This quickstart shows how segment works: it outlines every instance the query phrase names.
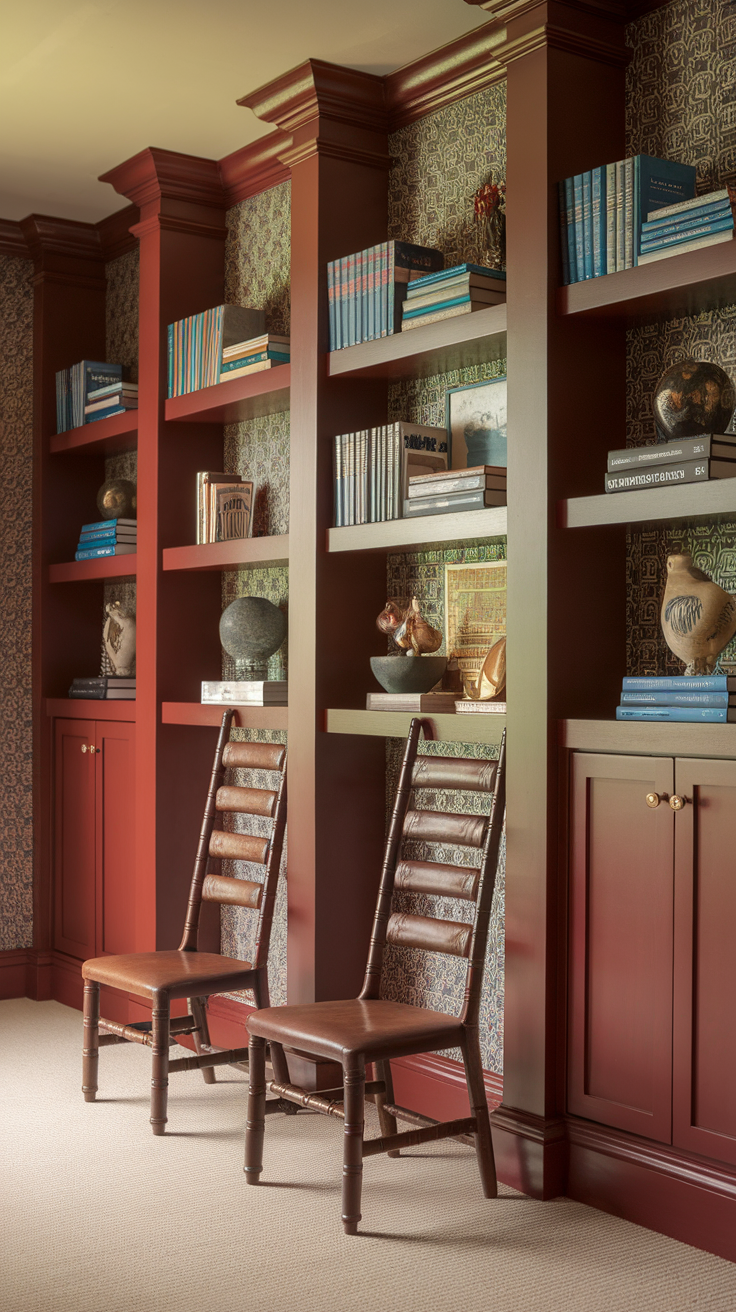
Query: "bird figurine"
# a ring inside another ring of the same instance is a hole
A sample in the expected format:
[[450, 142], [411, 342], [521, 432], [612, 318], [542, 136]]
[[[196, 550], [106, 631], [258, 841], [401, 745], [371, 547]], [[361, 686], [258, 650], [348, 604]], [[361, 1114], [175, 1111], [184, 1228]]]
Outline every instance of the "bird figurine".
[[667, 578], [661, 610], [661, 624], [664, 637], [669, 647], [678, 658], [686, 663], [685, 675], [709, 675], [716, 667], [719, 655], [736, 632], [736, 598], [710, 579], [706, 573], [693, 564], [691, 554], [681, 553], [667, 556]]

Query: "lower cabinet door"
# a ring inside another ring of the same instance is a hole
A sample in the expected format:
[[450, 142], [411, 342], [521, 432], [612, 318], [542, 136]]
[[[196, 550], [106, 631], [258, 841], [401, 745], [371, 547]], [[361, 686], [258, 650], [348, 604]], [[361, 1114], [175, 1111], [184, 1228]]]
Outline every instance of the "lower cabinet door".
[[736, 1165], [736, 761], [676, 760], [675, 779], [677, 794], [686, 800], [675, 821], [675, 887], [676, 893], [674, 985], [675, 989], [673, 1141], [676, 1146]]
[[[570, 1113], [667, 1143], [671, 1141], [673, 854], [674, 814], [667, 801], [673, 790], [673, 759], [572, 753], [571, 764], [570, 925], [569, 952], [568, 1105]], [[656, 797], [663, 798], [657, 806], [648, 805]]]
[[99, 956], [106, 953], [119, 954], [133, 951], [135, 940], [135, 909], [133, 897], [134, 825], [135, 724], [127, 722], [99, 722], [95, 723], [96, 802], [95, 815], [96, 865], [96, 951]]
[[94, 724], [88, 721], [57, 719], [55, 724], [54, 929], [54, 945], [57, 950], [82, 960], [96, 955], [95, 938], [96, 864], [95, 831], [96, 753], [92, 751], [95, 741]]

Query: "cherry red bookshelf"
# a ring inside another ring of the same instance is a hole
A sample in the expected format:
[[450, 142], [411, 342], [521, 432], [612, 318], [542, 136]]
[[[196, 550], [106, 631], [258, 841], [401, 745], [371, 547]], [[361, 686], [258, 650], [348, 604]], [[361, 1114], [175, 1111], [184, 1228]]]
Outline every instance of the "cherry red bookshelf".
[[471, 537], [486, 538], [507, 536], [507, 506], [484, 509], [400, 519], [371, 524], [330, 528], [328, 535], [328, 552], [364, 551], [373, 552], [421, 549], [429, 543], [459, 541]]
[[172, 570], [201, 571], [235, 570], [254, 564], [262, 566], [281, 565], [288, 563], [289, 555], [289, 535], [274, 535], [261, 537], [170, 548], [163, 550], [163, 570], [168, 571]]
[[[161, 710], [162, 723], [176, 725], [201, 726], [220, 726], [225, 705], [192, 703], [188, 702], [163, 702]], [[260, 730], [286, 730], [288, 726], [288, 707], [255, 707], [237, 706], [234, 723], [239, 727]]]
[[88, 560], [67, 562], [54, 564], [49, 567], [49, 583], [84, 581], [96, 579], [121, 578], [135, 576], [137, 572], [137, 552], [132, 554]]
[[468, 314], [333, 352], [328, 356], [328, 372], [330, 377], [342, 376], [400, 378], [429, 376], [505, 357], [506, 349], [507, 307], [502, 304]]
[[723, 243], [560, 288], [557, 302], [558, 314], [640, 319], [668, 316], [692, 315], [702, 311], [732, 304], [736, 301], [736, 240]]
[[49, 441], [49, 448], [52, 454], [60, 454], [73, 452], [96, 453], [111, 455], [134, 449], [137, 445], [138, 427], [138, 410], [132, 410], [125, 413], [116, 415], [57, 434], [52, 435]]
[[45, 698], [46, 716], [71, 719], [102, 720], [136, 722], [136, 699], [129, 700]]
[[170, 398], [165, 402], [165, 417], [169, 421], [231, 423], [288, 410], [290, 406], [290, 365], [279, 365], [272, 369], [231, 380], [181, 396]]

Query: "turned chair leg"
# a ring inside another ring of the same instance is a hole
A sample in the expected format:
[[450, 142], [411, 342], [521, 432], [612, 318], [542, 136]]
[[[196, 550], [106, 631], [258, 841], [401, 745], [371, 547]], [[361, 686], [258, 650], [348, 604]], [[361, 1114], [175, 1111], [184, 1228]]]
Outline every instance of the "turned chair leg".
[[86, 979], [84, 987], [83, 1016], [83, 1083], [82, 1088], [86, 1102], [94, 1102], [98, 1088], [99, 1023], [100, 1013], [100, 984]]
[[[203, 1052], [203, 1045], [210, 1047], [210, 1038], [206, 1013], [206, 998], [194, 997], [189, 1000], [188, 1005], [196, 1026], [192, 1035], [197, 1055], [201, 1056]], [[214, 1084], [216, 1080], [215, 1069], [211, 1066], [205, 1066], [201, 1068], [205, 1084]]]
[[476, 1119], [477, 1128], [474, 1137], [476, 1155], [484, 1196], [488, 1198], [496, 1198], [498, 1194], [497, 1180], [488, 1108], [477, 1031], [466, 1034], [462, 1043], [462, 1051], [468, 1089], [471, 1113]]
[[258, 1184], [263, 1162], [263, 1146], [265, 1127], [266, 1084], [265, 1073], [266, 1041], [262, 1037], [251, 1035], [249, 1042], [249, 1084], [245, 1140], [245, 1163], [244, 1168], [247, 1184]]
[[[385, 1094], [377, 1093], [375, 1097], [382, 1137], [387, 1137], [397, 1133], [397, 1125], [396, 1118], [385, 1110], [385, 1103], [393, 1105], [395, 1101], [390, 1063], [389, 1059], [375, 1063], [378, 1079], [385, 1083]], [[398, 1158], [400, 1154], [399, 1150], [388, 1152], [387, 1157]]]
[[152, 1009], [152, 1068], [151, 1091], [151, 1110], [150, 1121], [154, 1135], [164, 1135], [167, 1121], [168, 1078], [170, 1025], [170, 1005], [168, 996], [157, 998]]
[[286, 1057], [282, 1044], [272, 1041], [269, 1046], [270, 1058], [275, 1080], [281, 1084], [286, 1084], [290, 1083], [290, 1076]]
[[362, 1173], [365, 1100], [365, 1064], [361, 1057], [357, 1065], [343, 1066], [344, 1095], [344, 1141], [342, 1199], [342, 1218], [345, 1234], [355, 1235], [361, 1216]]

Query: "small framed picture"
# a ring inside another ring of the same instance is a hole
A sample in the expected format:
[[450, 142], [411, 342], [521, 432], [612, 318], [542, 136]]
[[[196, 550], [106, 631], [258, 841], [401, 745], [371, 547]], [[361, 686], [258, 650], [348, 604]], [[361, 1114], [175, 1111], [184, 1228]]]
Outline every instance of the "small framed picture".
[[470, 691], [475, 684], [490, 647], [506, 633], [506, 592], [507, 564], [506, 559], [486, 562], [445, 563], [445, 640], [447, 653], [457, 657], [466, 693]]
[[450, 467], [454, 469], [471, 468], [482, 465], [503, 467], [507, 466], [507, 380], [505, 376], [490, 381], [449, 389], [447, 393], [447, 424], [450, 453]]

